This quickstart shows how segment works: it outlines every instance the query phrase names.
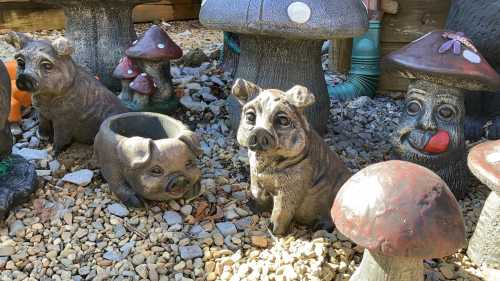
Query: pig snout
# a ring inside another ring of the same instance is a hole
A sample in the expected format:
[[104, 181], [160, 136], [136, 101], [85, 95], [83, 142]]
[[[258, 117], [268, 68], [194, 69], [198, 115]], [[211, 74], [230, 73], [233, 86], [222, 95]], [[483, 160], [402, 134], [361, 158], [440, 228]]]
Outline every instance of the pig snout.
[[262, 128], [257, 128], [249, 135], [248, 146], [250, 150], [255, 151], [265, 151], [271, 149], [275, 146], [275, 141], [273, 136], [266, 130]]
[[30, 92], [34, 92], [37, 90], [38, 84], [37, 80], [32, 77], [32, 76], [25, 74], [20, 74], [17, 79], [16, 81], [16, 85], [19, 90]]
[[186, 189], [190, 184], [190, 180], [184, 175], [180, 173], [177, 173], [170, 175], [167, 184], [165, 188], [165, 192], [170, 193], [176, 193], [174, 194], [180, 193], [177, 195], [183, 195], [184, 192], [185, 194]]

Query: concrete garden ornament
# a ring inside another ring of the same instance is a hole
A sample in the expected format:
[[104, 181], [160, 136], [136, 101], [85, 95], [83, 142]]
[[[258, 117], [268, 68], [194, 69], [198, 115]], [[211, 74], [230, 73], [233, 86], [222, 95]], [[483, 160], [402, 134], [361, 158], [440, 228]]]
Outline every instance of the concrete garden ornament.
[[101, 168], [102, 174], [108, 183], [113, 193], [128, 206], [137, 207], [142, 206], [142, 199], [156, 200], [189, 199], [196, 197], [200, 191], [199, 181], [201, 172], [196, 163], [196, 157], [201, 154], [198, 138], [184, 125], [179, 121], [164, 115], [153, 113], [126, 113], [111, 117], [103, 123], [95, 140], [94, 147], [96, 156]]
[[465, 230], [464, 221], [458, 203], [444, 181], [429, 169], [412, 163], [401, 161], [389, 161], [372, 165], [362, 170], [349, 179], [339, 191], [332, 208], [332, 217], [337, 230], [360, 246], [365, 248], [363, 259], [359, 267], [349, 281], [424, 281], [423, 259], [438, 258], [450, 255], [465, 245]]
[[472, 42], [460, 32], [436, 31], [428, 34], [405, 47], [388, 55], [385, 59], [385, 66], [412, 80], [406, 96], [405, 106], [395, 138], [396, 151], [403, 160], [411, 161], [429, 168], [434, 171], [446, 181], [457, 199], [462, 199], [467, 192], [468, 172], [466, 161], [464, 126], [465, 111], [464, 100], [464, 91], [469, 90], [491, 90], [500, 89], [500, 77], [477, 51]]
[[37, 180], [37, 175], [35, 170], [35, 166], [19, 156], [11, 155], [12, 143], [12, 137], [8, 120], [10, 108], [11, 90], [10, 78], [4, 64], [0, 60], [0, 220], [3, 220], [7, 215], [10, 209], [19, 204], [29, 199], [30, 195], [35, 191], [38, 185]]
[[[206, 0], [200, 10], [200, 20], [202, 24], [210, 28], [219, 29], [239, 34], [241, 50], [238, 66], [235, 76], [252, 82], [265, 88], [279, 89], [285, 91], [296, 85], [302, 85], [308, 88], [315, 96], [317, 102], [306, 110], [306, 114], [310, 123], [317, 132], [321, 134], [325, 133], [329, 112], [329, 99], [321, 62], [321, 48], [324, 40], [335, 38], [359, 36], [366, 32], [368, 25], [367, 11], [360, 0], [304, 0], [300, 1], [280, 0], [271, 1], [257, 0]], [[241, 108], [235, 98], [231, 96], [229, 100], [234, 128], [238, 125]], [[251, 96], [249, 100], [255, 97]]]
[[19, 50], [15, 57], [18, 64], [17, 78], [16, 83], [19, 89], [33, 94], [33, 105], [39, 114], [39, 135], [44, 138], [53, 138], [55, 153], [59, 153], [74, 141], [83, 143], [92, 144], [101, 123], [109, 116], [128, 111], [121, 103], [119, 99], [101, 83], [74, 62], [71, 57], [73, 50], [71, 43], [63, 37], [52, 42], [41, 40], [34, 40], [21, 33], [10, 33], [9, 42]]
[[135, 111], [161, 111], [162, 108], [168, 107], [169, 102], [174, 96], [174, 88], [172, 84], [170, 70], [170, 61], [174, 59], [178, 59], [182, 57], [183, 51], [168, 35], [160, 26], [154, 25], [146, 31], [143, 37], [131, 43], [133, 45], [126, 50], [126, 55], [115, 68], [114, 77], [122, 81], [122, 91], [119, 97], [127, 107]]
[[232, 90], [232, 94], [240, 99], [243, 106], [241, 121], [237, 136], [239, 144], [249, 149], [251, 176], [251, 191], [253, 199], [252, 204], [259, 212], [272, 208], [271, 220], [273, 233], [277, 235], [283, 235], [287, 233], [292, 220], [312, 227], [329, 229], [333, 227], [329, 214], [330, 207], [340, 186], [350, 177], [350, 173], [335, 153], [331, 151], [324, 141], [310, 126], [304, 114], [306, 108], [312, 106], [315, 101], [314, 95], [303, 86], [296, 86], [286, 92], [278, 90], [264, 90], [252, 83], [238, 78]]
[[491, 268], [500, 269], [500, 140], [479, 144], [471, 150], [468, 157], [468, 165], [473, 174], [484, 184], [492, 190], [485, 203], [474, 233], [469, 242], [468, 255], [474, 263], [480, 266], [485, 265]]

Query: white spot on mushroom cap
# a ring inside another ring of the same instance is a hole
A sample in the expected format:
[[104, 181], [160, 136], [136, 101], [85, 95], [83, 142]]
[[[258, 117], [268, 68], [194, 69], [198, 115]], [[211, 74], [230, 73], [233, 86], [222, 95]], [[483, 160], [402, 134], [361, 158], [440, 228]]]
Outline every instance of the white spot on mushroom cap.
[[160, 49], [164, 49], [165, 47], [165, 45], [161, 43], [160, 43], [156, 46]]
[[481, 61], [481, 59], [479, 55], [469, 50], [464, 50], [463, 55], [464, 58], [470, 62], [474, 64], [479, 64]]
[[133, 72], [133, 71], [129, 69], [130, 70], [127, 70], [128, 75], [129, 74], [132, 74]]
[[132, 45], [136, 45], [138, 41], [139, 40], [134, 40], [136, 41], [133, 41]]
[[308, 22], [311, 16], [311, 8], [306, 4], [302, 2], [294, 2], [289, 5], [287, 10], [290, 20], [296, 23], [302, 24]]
[[135, 85], [134, 84], [134, 82], [132, 82], [128, 85], [131, 86]]
[[146, 77], [148, 75], [145, 73], [141, 73], [141, 76]]
[[492, 164], [500, 163], [500, 152], [496, 152], [489, 154], [486, 158], [487, 162], [491, 163]]

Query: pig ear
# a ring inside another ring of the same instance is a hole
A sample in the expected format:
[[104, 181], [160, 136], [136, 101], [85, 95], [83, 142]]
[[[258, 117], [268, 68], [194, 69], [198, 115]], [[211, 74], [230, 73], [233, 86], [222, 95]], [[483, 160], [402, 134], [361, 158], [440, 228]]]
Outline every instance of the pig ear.
[[63, 37], [60, 37], [52, 42], [52, 47], [54, 48], [58, 55], [63, 57], [70, 56], [73, 54], [74, 50], [73, 44], [67, 39]]
[[150, 160], [152, 155], [151, 155], [154, 145], [153, 140], [139, 137], [134, 137], [123, 140], [119, 143], [117, 149], [118, 158], [120, 159], [121, 163], [130, 169], [137, 169], [142, 167], [147, 164]]
[[258, 96], [259, 93], [263, 91], [259, 86], [253, 83], [247, 81], [243, 79], [237, 79], [234, 84], [232, 88], [232, 94], [239, 100], [240, 104], [244, 104], [255, 97]]
[[315, 103], [315, 97], [306, 87], [300, 86], [294, 86], [293, 88], [286, 92], [287, 101], [294, 106], [300, 109], [303, 108], [307, 107]]
[[6, 42], [14, 47], [19, 50], [25, 47], [28, 43], [32, 41], [32, 38], [31, 38], [23, 33], [13, 32], [9, 32], [5, 40]]
[[186, 144], [193, 153], [194, 154], [198, 157], [202, 156], [203, 152], [200, 145], [200, 140], [198, 136], [194, 133], [190, 131], [185, 131], [177, 138], [181, 141]]

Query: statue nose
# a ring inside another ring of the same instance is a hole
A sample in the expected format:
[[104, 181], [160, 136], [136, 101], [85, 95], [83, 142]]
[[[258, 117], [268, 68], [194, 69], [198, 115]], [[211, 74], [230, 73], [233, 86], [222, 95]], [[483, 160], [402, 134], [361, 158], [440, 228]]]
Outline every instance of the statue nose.
[[265, 151], [270, 149], [274, 147], [275, 143], [274, 138], [267, 130], [260, 128], [258, 128], [253, 132], [249, 138], [249, 148], [254, 151]]
[[17, 88], [23, 91], [32, 92], [36, 91], [37, 85], [37, 81], [32, 77], [28, 75], [24, 74], [20, 74], [17, 79], [16, 82], [16, 84]]

